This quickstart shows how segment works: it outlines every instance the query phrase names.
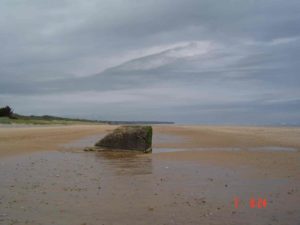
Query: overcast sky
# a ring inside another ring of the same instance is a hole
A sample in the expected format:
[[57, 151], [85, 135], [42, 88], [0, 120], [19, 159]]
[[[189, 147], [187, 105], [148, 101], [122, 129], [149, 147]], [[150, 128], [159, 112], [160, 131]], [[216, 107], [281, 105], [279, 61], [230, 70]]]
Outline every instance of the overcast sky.
[[300, 124], [300, 0], [95, 0], [0, 0], [0, 105], [11, 105], [17, 113], [41, 115], [45, 114], [111, 120], [163, 120], [185, 123], [234, 124]]

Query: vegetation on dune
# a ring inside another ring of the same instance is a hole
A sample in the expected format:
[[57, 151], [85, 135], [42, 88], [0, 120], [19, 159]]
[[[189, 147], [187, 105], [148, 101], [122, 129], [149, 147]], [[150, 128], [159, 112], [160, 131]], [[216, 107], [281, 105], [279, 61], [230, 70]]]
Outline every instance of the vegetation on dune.
[[42, 125], [49, 125], [53, 124], [54, 125], [59, 124], [63, 125], [74, 124], [90, 124], [99, 123], [101, 122], [93, 121], [78, 120], [74, 119], [74, 120], [68, 118], [64, 119], [50, 119], [36, 118], [26, 117], [22, 116], [22, 118], [17, 118], [19, 117], [14, 118], [4, 117], [0, 117], [0, 124], [23, 124]]
[[7, 117], [0, 117], [0, 124], [11, 124], [11, 119]]
[[101, 123], [101, 121], [90, 120], [80, 119], [75, 119], [59, 117], [51, 116], [47, 115], [41, 116], [26, 116], [13, 113], [13, 111], [11, 107], [7, 106], [6, 107], [0, 108], [0, 124], [25, 124], [42, 125], [61, 124], [65, 125], [72, 124], [78, 124], [97, 123]]

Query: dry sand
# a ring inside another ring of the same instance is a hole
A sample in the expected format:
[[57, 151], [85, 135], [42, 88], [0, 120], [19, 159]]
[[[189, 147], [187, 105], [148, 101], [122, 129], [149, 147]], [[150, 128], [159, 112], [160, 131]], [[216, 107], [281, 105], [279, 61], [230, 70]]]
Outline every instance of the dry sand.
[[[30, 127], [0, 127], [0, 224], [63, 224], [94, 225], [101, 224], [234, 224], [299, 224], [300, 218], [299, 202], [300, 198], [300, 128], [243, 127], [154, 125], [154, 153], [146, 155], [130, 155], [115, 153], [82, 153], [83, 146], [91, 144], [115, 127], [107, 125], [81, 125], [75, 126]], [[249, 208], [249, 200], [251, 198], [266, 198], [268, 203], [266, 209]], [[236, 196], [241, 201], [238, 208], [234, 207], [233, 200]]]

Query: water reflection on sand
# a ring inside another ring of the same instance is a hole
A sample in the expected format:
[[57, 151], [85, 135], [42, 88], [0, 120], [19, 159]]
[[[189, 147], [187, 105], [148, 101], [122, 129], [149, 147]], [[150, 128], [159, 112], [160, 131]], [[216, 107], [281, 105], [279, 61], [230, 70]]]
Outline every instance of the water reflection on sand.
[[152, 172], [152, 158], [150, 157], [141, 157], [142, 155], [138, 153], [133, 153], [118, 151], [101, 151], [103, 152], [99, 152], [95, 153], [95, 155], [99, 160], [102, 165], [107, 167], [113, 168], [116, 174], [123, 174], [140, 175], [151, 174]]
[[[114, 152], [54, 151], [50, 152], [42, 152], [2, 159], [0, 161], [0, 225], [15, 224], [69, 225], [122, 224], [138, 225], [149, 224], [223, 224], [223, 220], [230, 224], [246, 224], [254, 218], [262, 224], [273, 224], [274, 220], [292, 225], [299, 221], [299, 210], [291, 206], [297, 194], [299, 184], [293, 180], [293, 192], [290, 191], [291, 182], [288, 178], [273, 179], [259, 178], [255, 179], [247, 177], [249, 170], [242, 167], [238, 170], [213, 164], [163, 160], [153, 154], [144, 154], [112, 151]], [[268, 198], [270, 206], [267, 210], [252, 211], [247, 208], [247, 200], [251, 195]], [[239, 209], [233, 209], [232, 200], [236, 196], [243, 200]], [[286, 190], [293, 194], [292, 199], [285, 196]]]

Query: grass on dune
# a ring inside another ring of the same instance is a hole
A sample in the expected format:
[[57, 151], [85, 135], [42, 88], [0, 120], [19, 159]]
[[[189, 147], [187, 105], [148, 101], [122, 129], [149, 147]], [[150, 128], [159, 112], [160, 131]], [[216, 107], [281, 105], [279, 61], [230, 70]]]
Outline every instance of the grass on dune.
[[6, 117], [0, 117], [0, 124], [19, 124], [38, 125], [63, 125], [82, 124], [90, 124], [95, 123], [97, 122], [89, 121], [84, 121], [68, 119], [52, 119], [34, 118], [18, 118], [14, 119]]
[[11, 124], [11, 119], [7, 117], [0, 117], [0, 124]]

